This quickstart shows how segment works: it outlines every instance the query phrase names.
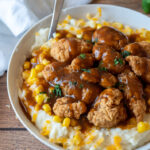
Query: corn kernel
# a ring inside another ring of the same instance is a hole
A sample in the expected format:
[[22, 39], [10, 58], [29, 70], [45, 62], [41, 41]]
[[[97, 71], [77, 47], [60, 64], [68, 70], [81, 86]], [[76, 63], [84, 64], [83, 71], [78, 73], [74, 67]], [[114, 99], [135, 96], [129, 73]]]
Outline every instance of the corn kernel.
[[116, 145], [120, 145], [121, 141], [122, 140], [120, 136], [114, 136], [114, 144]]
[[74, 35], [70, 33], [69, 32], [66, 36], [67, 38], [74, 37]]
[[35, 70], [39, 72], [40, 72], [44, 69], [44, 65], [40, 64], [39, 64], [35, 66]]
[[88, 144], [92, 143], [95, 137], [96, 136], [91, 135], [90, 136], [87, 141], [86, 144]]
[[49, 124], [50, 124], [50, 120], [46, 120], [46, 123]]
[[60, 33], [56, 33], [55, 38], [58, 38], [62, 35]]
[[91, 19], [91, 15], [88, 13], [86, 16], [86, 18], [90, 20]]
[[48, 93], [51, 94], [53, 93], [54, 89], [54, 87], [50, 87], [49, 89], [48, 87]]
[[100, 137], [99, 141], [98, 139], [95, 145], [93, 146], [96, 148], [102, 144], [104, 140], [103, 136], [101, 139]]
[[65, 118], [63, 121], [63, 126], [68, 127], [69, 127], [70, 123], [70, 118]]
[[62, 117], [61, 119], [60, 117], [55, 115], [53, 118], [53, 121], [60, 123], [62, 121]]
[[44, 91], [44, 89], [42, 85], [40, 85], [33, 91], [37, 94], [39, 94], [39, 93]]
[[37, 61], [36, 57], [34, 57], [31, 59], [31, 63], [37, 63]]
[[30, 71], [29, 70], [25, 70], [22, 74], [23, 79], [26, 80], [30, 75]]
[[137, 131], [140, 133], [144, 132], [150, 129], [150, 125], [146, 122], [139, 122], [137, 125]]
[[106, 150], [117, 150], [115, 145], [110, 145], [106, 147]]
[[49, 104], [44, 104], [42, 107], [45, 112], [51, 112], [51, 108]]
[[69, 22], [67, 20], [63, 20], [63, 23], [66, 24]]
[[78, 122], [74, 119], [71, 119], [71, 126], [74, 126], [72, 127], [77, 126]]
[[44, 130], [40, 132], [42, 133], [41, 134], [44, 136], [48, 136], [50, 132], [49, 130]]
[[66, 19], [69, 20], [73, 18], [69, 15], [67, 15]]
[[44, 99], [48, 98], [47, 97], [47, 94], [40, 94], [36, 96], [35, 99], [37, 103], [37, 104], [41, 105], [43, 103]]
[[34, 122], [36, 122], [37, 114], [38, 113], [34, 113], [32, 117], [32, 122], [36, 123]]
[[98, 8], [99, 17], [100, 16], [102, 15], [102, 11], [101, 8]]
[[112, 26], [119, 29], [123, 29], [124, 25], [123, 27], [123, 24], [116, 22], [115, 22], [111, 25], [114, 25]]
[[74, 27], [69, 27], [71, 28], [68, 30], [73, 31], [76, 29]]
[[33, 67], [31, 70], [30, 76], [31, 78], [35, 78], [37, 74], [35, 69]]
[[25, 61], [24, 65], [24, 69], [30, 69], [30, 62], [29, 61]]
[[93, 21], [97, 21], [99, 19], [95, 17], [92, 18]]
[[43, 65], [47, 65], [50, 64], [50, 61], [46, 59], [43, 59], [42, 63]]
[[34, 111], [39, 111], [41, 106], [38, 104], [36, 104], [34, 108], [36, 110]]
[[76, 134], [73, 138], [73, 144], [75, 145], [79, 145], [80, 144], [82, 140], [80, 134]]
[[97, 24], [97, 27], [95, 28], [99, 29], [103, 26], [101, 24]]

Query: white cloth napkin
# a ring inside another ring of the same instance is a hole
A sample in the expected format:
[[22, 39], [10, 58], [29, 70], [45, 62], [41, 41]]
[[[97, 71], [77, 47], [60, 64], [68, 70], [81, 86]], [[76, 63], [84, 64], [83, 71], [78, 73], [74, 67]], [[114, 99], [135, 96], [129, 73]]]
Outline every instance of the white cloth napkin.
[[[47, 15], [51, 13], [53, 9], [54, 0], [0, 0], [0, 76], [7, 70], [9, 59], [12, 51], [16, 43], [26, 29], [30, 28], [29, 27], [40, 19]], [[68, 7], [89, 3], [93, 0], [65, 0], [63, 7], [65, 8]]]

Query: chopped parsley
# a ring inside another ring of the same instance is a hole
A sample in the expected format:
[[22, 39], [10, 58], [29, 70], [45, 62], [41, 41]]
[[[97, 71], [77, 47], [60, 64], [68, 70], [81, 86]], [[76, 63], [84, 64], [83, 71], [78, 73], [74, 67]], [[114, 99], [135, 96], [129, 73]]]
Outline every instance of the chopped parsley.
[[79, 57], [83, 59], [87, 58], [86, 57], [86, 55], [84, 54], [80, 54]]
[[114, 65], [119, 65], [117, 64], [123, 65], [123, 60], [120, 58], [115, 58], [114, 61]]
[[126, 51], [121, 52], [121, 54], [123, 57], [124, 58], [125, 58], [131, 54], [130, 52], [125, 50]]
[[59, 84], [56, 84], [54, 88], [53, 93], [57, 96], [61, 96], [62, 94], [62, 92]]
[[91, 73], [91, 70], [89, 69], [80, 69], [85, 72]]
[[81, 85], [78, 87], [82, 89], [83, 88], [83, 84], [79, 84]]
[[99, 70], [102, 71], [107, 71], [107, 68], [103, 67], [99, 67]]
[[46, 92], [41, 92], [38, 94], [46, 94]]

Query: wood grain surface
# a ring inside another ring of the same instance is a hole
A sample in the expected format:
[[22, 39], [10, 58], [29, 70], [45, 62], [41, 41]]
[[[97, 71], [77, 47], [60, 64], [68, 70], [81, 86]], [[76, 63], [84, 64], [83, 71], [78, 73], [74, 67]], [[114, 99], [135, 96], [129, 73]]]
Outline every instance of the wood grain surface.
[[[7, 92], [6, 81], [6, 72], [3, 77], [0, 77], [0, 150], [49, 150], [49, 148], [48, 148], [37, 140], [24, 128], [16, 117], [10, 104]], [[141, 6], [141, 0], [95, 0], [91, 3], [111, 4], [125, 7], [133, 9], [143, 13]]]

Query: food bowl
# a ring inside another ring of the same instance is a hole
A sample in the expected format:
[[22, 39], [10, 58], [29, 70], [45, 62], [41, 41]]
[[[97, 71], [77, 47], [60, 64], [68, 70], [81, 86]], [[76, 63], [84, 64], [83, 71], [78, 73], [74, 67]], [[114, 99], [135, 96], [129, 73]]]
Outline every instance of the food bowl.
[[[41, 20], [23, 35], [23, 36], [17, 44], [12, 54], [9, 65], [8, 69], [7, 80], [7, 85], [9, 98], [13, 108], [18, 118], [28, 131], [40, 141], [44, 144], [53, 149], [62, 149], [62, 148], [54, 144], [49, 142], [48, 139], [41, 135], [39, 131], [28, 119], [24, 113], [20, 105], [18, 95], [18, 90], [21, 85], [22, 82], [21, 77], [22, 66], [25, 60], [31, 53], [31, 46], [33, 45], [35, 36], [34, 36], [37, 31], [41, 28], [49, 27], [49, 26], [51, 19], [51, 15], [49, 15]], [[143, 28], [150, 29], [150, 18], [140, 13], [126, 8], [110, 5], [100, 5], [96, 4], [98, 5], [85, 5], [76, 7], [68, 8], [63, 10], [61, 15], [60, 20], [64, 19], [64, 17], [68, 14], [69, 14], [75, 18], [82, 18], [84, 19], [87, 13], [95, 14], [96, 12], [98, 7], [101, 7], [102, 11], [102, 19], [107, 21], [112, 22], [114, 21], [119, 22], [125, 25], [128, 25], [133, 28]]]

